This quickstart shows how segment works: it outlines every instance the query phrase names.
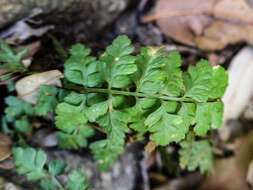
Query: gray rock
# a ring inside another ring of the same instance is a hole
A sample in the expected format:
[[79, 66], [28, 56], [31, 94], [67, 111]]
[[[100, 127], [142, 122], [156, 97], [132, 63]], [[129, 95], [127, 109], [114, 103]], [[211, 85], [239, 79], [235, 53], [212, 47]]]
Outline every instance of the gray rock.
[[[139, 144], [134, 144], [131, 146], [125, 148], [125, 151], [111, 167], [107, 170], [103, 171], [98, 171], [96, 163], [88, 152], [80, 152], [74, 151], [60, 150], [49, 148], [51, 149], [44, 150], [47, 155], [47, 163], [53, 160], [61, 160], [67, 163], [67, 167], [64, 174], [58, 177], [59, 181], [65, 185], [68, 177], [67, 177], [71, 170], [76, 169], [81, 169], [86, 176], [86, 179], [90, 185], [88, 189], [95, 190], [132, 190], [135, 188], [137, 180], [140, 175], [139, 167], [138, 163], [142, 153], [142, 148], [137, 146]], [[0, 169], [0, 176], [2, 176], [27, 190], [39, 190], [37, 182], [28, 181], [24, 175], [20, 175], [15, 172], [15, 168], [14, 170], [2, 171], [2, 173]]]
[[38, 0], [0, 0], [0, 35], [2, 39], [10, 33], [9, 26], [12, 26], [11, 33], [17, 34], [18, 30], [16, 26], [13, 31], [13, 25], [19, 21], [24, 21], [32, 26], [31, 27], [27, 26], [31, 32], [34, 26], [34, 33], [44, 27], [44, 29], [53, 28], [59, 32], [62, 32], [75, 38], [76, 41], [84, 41], [94, 36], [104, 27], [112, 22], [126, 7], [131, 0]]
[[[136, 147], [126, 148], [125, 152], [118, 159], [108, 170], [104, 171], [98, 171], [96, 164], [90, 155], [86, 154], [84, 155], [72, 153], [68, 151], [61, 150], [53, 151], [47, 151], [49, 159], [56, 160], [61, 160], [65, 161], [68, 165], [66, 169], [67, 173], [73, 169], [78, 168], [82, 170], [85, 174], [88, 181], [90, 185], [90, 189], [97, 190], [133, 190], [136, 184], [136, 180], [139, 175], [138, 158], [139, 156], [135, 153], [140, 151], [136, 151]], [[64, 183], [66, 183], [67, 175], [62, 175], [59, 179]]]
[[67, 17], [66, 15], [70, 13], [82, 13], [83, 16], [90, 16], [88, 17], [83, 17], [84, 22], [93, 18], [97, 21], [95, 24], [100, 26], [104, 25], [114, 17], [121, 11], [126, 7], [127, 0], [102, 0], [104, 1], [98, 0], [39, 0], [41, 1], [35, 0], [1, 0], [0, 13], [0, 28], [4, 27], [21, 19], [27, 17], [32, 14], [33, 14], [36, 9], [37, 13], [39, 9], [45, 16], [50, 15], [56, 19], [65, 19], [65, 21]]
[[41, 128], [43, 129], [38, 130], [31, 139], [33, 143], [37, 146], [45, 148], [46, 147], [53, 147], [57, 146], [57, 138], [54, 132], [53, 133], [50, 129], [46, 128]]

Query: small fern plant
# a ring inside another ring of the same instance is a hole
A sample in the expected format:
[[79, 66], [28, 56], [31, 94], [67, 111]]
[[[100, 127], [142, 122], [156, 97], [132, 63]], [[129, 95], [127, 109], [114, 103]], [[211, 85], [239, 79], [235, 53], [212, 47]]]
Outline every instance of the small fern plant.
[[[172, 51], [166, 56], [162, 47], [146, 47], [141, 49], [139, 55], [133, 55], [134, 48], [127, 36], [119, 36], [113, 42], [98, 58], [90, 56], [91, 50], [80, 44], [76, 44], [71, 48], [69, 57], [64, 65], [64, 88], [69, 90], [68, 95], [56, 107], [55, 125], [59, 130], [56, 134], [58, 138], [59, 146], [69, 149], [75, 149], [88, 146], [87, 139], [93, 136], [95, 130], [105, 134], [107, 138], [93, 142], [89, 146], [100, 169], [106, 169], [116, 160], [119, 154], [123, 152], [126, 139], [140, 140], [148, 136], [150, 143], [156, 146], [165, 146], [171, 143], [178, 143], [182, 146], [179, 152], [181, 167], [193, 170], [199, 167], [202, 173], [212, 170], [212, 148], [210, 142], [204, 139], [208, 131], [219, 128], [222, 124], [223, 104], [221, 100], [228, 82], [228, 76], [225, 70], [220, 66], [212, 68], [207, 60], [201, 60], [194, 66], [189, 66], [187, 72], [182, 72], [180, 54], [176, 51]], [[201, 139], [196, 142], [195, 137]]]
[[[134, 48], [127, 36], [119, 36], [113, 42], [98, 58], [90, 56], [91, 50], [81, 44], [77, 44], [72, 47], [69, 53], [63, 55], [67, 60], [64, 65], [64, 74], [63, 89], [50, 86], [41, 86], [37, 104], [33, 106], [11, 95], [4, 100], [8, 106], [5, 110], [5, 114], [2, 118], [2, 131], [12, 136], [26, 133], [30, 130], [29, 119], [30, 115], [44, 116], [48, 113], [56, 112], [55, 123], [57, 129], [58, 145], [63, 148], [72, 149], [87, 147], [89, 138], [95, 135], [95, 131], [105, 134], [105, 138], [88, 144], [100, 169], [106, 169], [116, 160], [119, 154], [123, 152], [125, 144], [129, 141], [145, 139], [148, 137], [149, 141], [146, 150], [151, 151], [157, 146], [166, 146], [172, 143], [180, 144], [179, 156], [180, 166], [191, 171], [198, 169], [203, 173], [213, 171], [213, 156], [210, 138], [205, 137], [210, 130], [219, 128], [222, 124], [223, 104], [221, 100], [228, 83], [228, 76], [225, 70], [219, 66], [212, 68], [207, 60], [201, 60], [194, 66], [190, 66], [186, 72], [181, 71], [181, 57], [177, 51], [171, 51], [167, 56], [162, 47], [146, 47], [141, 49], [139, 55], [133, 55]], [[9, 63], [0, 68], [12, 72], [23, 72], [27, 70], [19, 63], [25, 54], [26, 49], [16, 55], [6, 43], [0, 40], [2, 52], [0, 56], [0, 61]], [[17, 161], [22, 159], [21, 154], [15, 154], [17, 162], [13, 162], [19, 167], [24, 167]], [[35, 150], [26, 149], [28, 150], [34, 154]]]

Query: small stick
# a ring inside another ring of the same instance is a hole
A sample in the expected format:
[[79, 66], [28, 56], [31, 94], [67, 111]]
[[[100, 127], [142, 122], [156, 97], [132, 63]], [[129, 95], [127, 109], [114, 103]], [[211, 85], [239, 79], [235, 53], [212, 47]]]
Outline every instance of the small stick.
[[8, 73], [7, 73], [0, 75], [0, 80], [2, 78], [13, 74], [17, 72], [10, 72]]
[[8, 79], [0, 82], [0, 85], [3, 85], [8, 83], [9, 82], [14, 80], [20, 76], [15, 76], [13, 77]]

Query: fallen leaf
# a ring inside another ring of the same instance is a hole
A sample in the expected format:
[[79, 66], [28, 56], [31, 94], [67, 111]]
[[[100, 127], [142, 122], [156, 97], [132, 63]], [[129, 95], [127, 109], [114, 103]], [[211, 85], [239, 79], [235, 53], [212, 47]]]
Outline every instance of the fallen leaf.
[[[196, 34], [201, 35], [205, 27], [210, 24], [212, 20], [209, 16], [202, 14], [202, 10], [207, 10], [211, 9], [214, 3], [214, 0], [204, 0], [206, 1], [200, 0], [193, 0], [189, 1], [181, 0], [174, 0], [170, 1], [164, 0], [159, 0], [156, 5], [155, 10], [156, 15], [166, 15], [166, 13], [170, 13], [170, 18], [162, 18], [157, 20], [157, 24], [166, 35], [170, 36], [176, 40], [184, 43], [190, 45], [195, 46], [194, 38]], [[194, 10], [196, 15], [187, 12], [190, 12]], [[177, 16], [182, 15], [184, 16]]]
[[217, 21], [205, 29], [204, 33], [200, 36], [196, 36], [194, 40], [195, 40], [196, 45], [201, 49], [206, 50], [218, 50], [223, 49], [226, 45], [230, 44], [234, 44], [240, 41], [244, 41], [250, 43], [248, 44], [253, 44], [253, 25], [239, 25], [235, 23], [231, 23], [223, 21]]
[[37, 97], [39, 93], [40, 86], [43, 85], [49, 85], [54, 86], [61, 87], [61, 81], [60, 79], [64, 77], [62, 73], [58, 70], [52, 70], [50, 71], [44, 72], [36, 74], [30, 75], [19, 80], [15, 85], [16, 90], [18, 94], [18, 97], [29, 103], [34, 104], [36, 104], [37, 100]]
[[154, 15], [148, 16], [143, 18], [142, 21], [145, 22], [156, 20], [163, 33], [180, 42], [189, 45], [198, 47], [203, 50], [218, 50], [222, 49], [227, 45], [236, 43], [242, 41], [248, 42], [249, 44], [253, 44], [253, 8], [247, 0], [233, 0], [235, 1], [227, 0], [193, 0], [189, 1], [181, 0], [160, 0], [156, 3]]

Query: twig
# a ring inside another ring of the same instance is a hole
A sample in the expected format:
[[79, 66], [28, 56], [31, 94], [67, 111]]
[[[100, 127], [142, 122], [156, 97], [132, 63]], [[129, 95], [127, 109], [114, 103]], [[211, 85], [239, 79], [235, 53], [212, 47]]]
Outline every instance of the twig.
[[17, 72], [10, 72], [8, 73], [7, 73], [0, 75], [0, 79], [13, 74]]
[[14, 80], [20, 76], [15, 76], [13, 77], [8, 79], [0, 82], [0, 85], [3, 85], [8, 83], [9, 82]]

